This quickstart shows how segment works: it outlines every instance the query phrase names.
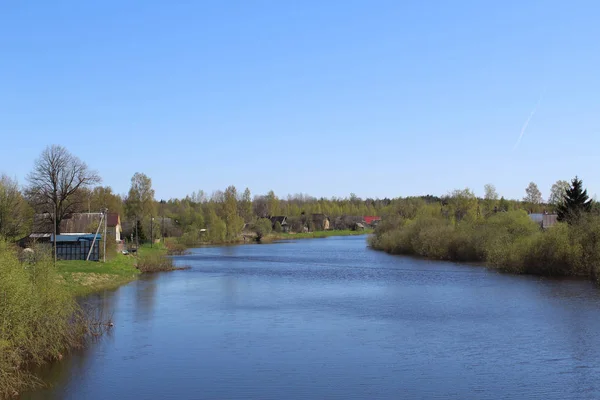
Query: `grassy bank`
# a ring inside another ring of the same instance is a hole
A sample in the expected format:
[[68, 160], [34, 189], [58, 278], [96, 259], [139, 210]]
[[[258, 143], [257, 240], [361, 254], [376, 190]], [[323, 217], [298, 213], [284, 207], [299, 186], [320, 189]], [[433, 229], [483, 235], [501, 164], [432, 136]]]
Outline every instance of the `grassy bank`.
[[525, 211], [513, 211], [502, 213], [497, 213], [485, 218], [464, 219], [458, 222], [430, 212], [418, 214], [411, 218], [387, 218], [378, 228], [370, 241], [371, 247], [395, 254], [417, 255], [433, 259], [484, 263], [490, 267], [513, 273], [560, 276], [577, 276], [597, 280], [600, 263], [600, 218], [591, 215], [572, 225], [560, 223], [544, 231], [536, 223], [531, 220]]
[[298, 239], [302, 239], [323, 238], [335, 236], [355, 236], [369, 234], [373, 233], [373, 229], [367, 229], [362, 231], [346, 230], [336, 230], [320, 231], [300, 233], [274, 233], [274, 232], [267, 236], [267, 241], [283, 240]]
[[143, 261], [145, 265], [156, 262], [163, 262], [167, 253], [167, 249], [163, 246], [159, 244], [152, 247], [145, 245], [141, 246], [137, 256], [131, 255], [115, 254], [110, 256], [106, 262], [66, 261], [62, 260], [57, 263], [57, 268], [63, 283], [70, 293], [77, 296], [86, 295], [95, 292], [107, 289], [114, 289], [137, 278], [138, 275], [145, 271], [140, 271], [137, 267], [139, 262]]

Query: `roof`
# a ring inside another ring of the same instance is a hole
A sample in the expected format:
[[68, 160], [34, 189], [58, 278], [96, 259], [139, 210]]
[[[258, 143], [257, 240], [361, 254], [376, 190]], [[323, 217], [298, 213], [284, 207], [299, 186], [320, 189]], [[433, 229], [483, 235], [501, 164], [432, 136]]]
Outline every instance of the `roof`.
[[[91, 232], [92, 228], [100, 222], [102, 214], [100, 213], [74, 213], [61, 220], [60, 227], [60, 233], [87, 233]], [[34, 217], [34, 226], [33, 231], [36, 233], [49, 233], [53, 231], [52, 226], [52, 219], [51, 214], [47, 213], [45, 214], [36, 214]], [[120, 222], [119, 213], [107, 213], [107, 227], [117, 227]]]
[[370, 225], [373, 221], [377, 221], [381, 220], [381, 217], [377, 216], [364, 216], [363, 219], [366, 223]]
[[272, 224], [274, 224], [277, 222], [278, 222], [282, 225], [287, 224], [286, 219], [288, 218], [285, 216], [272, 216], [269, 218]]
[[[56, 236], [57, 242], [69, 242], [88, 241], [92, 241], [94, 240], [94, 236], [96, 236], [96, 241], [101, 240], [101, 235], [99, 234], [96, 235], [92, 234], [87, 234], [83, 235], [58, 235]], [[53, 236], [52, 234], [51, 241], [53, 241]]]
[[314, 222], [315, 221], [323, 221], [330, 218], [326, 216], [327, 215], [320, 213], [322, 214], [312, 214], [311, 216]]
[[528, 215], [533, 221], [538, 223], [542, 223], [544, 215], [545, 214], [539, 213], [532, 213]]
[[120, 224], [120, 218], [118, 213], [108, 213], [107, 216], [107, 226], [110, 227], [115, 227]]

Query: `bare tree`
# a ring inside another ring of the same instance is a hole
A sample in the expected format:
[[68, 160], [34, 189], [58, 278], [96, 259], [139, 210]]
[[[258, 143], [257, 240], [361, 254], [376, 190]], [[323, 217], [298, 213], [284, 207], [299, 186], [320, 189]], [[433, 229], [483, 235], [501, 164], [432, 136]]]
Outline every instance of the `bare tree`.
[[85, 202], [85, 197], [79, 195], [81, 190], [102, 182], [97, 172], [89, 169], [86, 163], [70, 153], [66, 148], [58, 145], [51, 145], [44, 150], [35, 162], [33, 171], [28, 175], [27, 180], [29, 184], [25, 192], [28, 199], [36, 212], [45, 214], [53, 223], [56, 233], [60, 234], [60, 223], [66, 216], [78, 211]]

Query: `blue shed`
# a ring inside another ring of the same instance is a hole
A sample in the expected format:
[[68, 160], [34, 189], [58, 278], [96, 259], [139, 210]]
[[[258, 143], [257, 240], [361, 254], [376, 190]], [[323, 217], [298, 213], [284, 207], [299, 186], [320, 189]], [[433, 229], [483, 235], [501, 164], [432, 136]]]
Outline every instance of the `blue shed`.
[[[98, 261], [100, 255], [99, 250], [99, 246], [101, 238], [100, 234], [86, 234], [82, 235], [56, 235], [56, 244], [57, 258], [63, 260], [86, 260], [86, 259], [91, 247], [92, 249], [89, 260], [94, 261]], [[54, 236], [52, 236], [50, 241], [54, 243]], [[95, 243], [94, 241], [94, 237], [96, 237]]]

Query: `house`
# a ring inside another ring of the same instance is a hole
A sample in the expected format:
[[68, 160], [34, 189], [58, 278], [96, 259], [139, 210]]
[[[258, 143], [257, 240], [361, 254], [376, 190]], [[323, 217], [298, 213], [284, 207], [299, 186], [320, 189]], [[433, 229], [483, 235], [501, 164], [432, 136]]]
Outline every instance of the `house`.
[[272, 216], [268, 219], [270, 219], [272, 226], [273, 230], [274, 229], [277, 222], [279, 222], [283, 232], [288, 232], [289, 230], [289, 226], [287, 222], [287, 217], [285, 216]]
[[366, 228], [365, 224], [363, 223], [358, 222], [353, 226], [353, 230], [356, 231], [365, 230]]
[[[60, 227], [60, 235], [79, 235], [95, 233], [99, 223], [102, 217], [102, 213], [73, 213], [61, 220]], [[122, 228], [119, 214], [115, 213], [108, 213], [106, 222], [107, 226], [107, 239], [112, 240], [118, 243], [121, 241], [121, 236]], [[34, 217], [33, 234], [44, 234], [53, 233], [52, 220], [51, 214], [36, 214]], [[100, 227], [100, 232], [104, 231], [103, 227]]]
[[312, 214], [311, 217], [312, 222], [315, 230], [329, 230], [330, 228], [330, 219], [324, 214]]
[[365, 224], [363, 217], [357, 216], [351, 216], [346, 215], [342, 216], [337, 216], [330, 224], [330, 229], [343, 230], [354, 229], [357, 223]]
[[367, 226], [376, 227], [379, 223], [381, 221], [381, 217], [377, 216], [364, 216], [363, 219]]
[[542, 229], [547, 229], [553, 226], [558, 222], [557, 218], [557, 214], [539, 213], [532, 213], [528, 215], [532, 220], [538, 224], [539, 224]]
[[107, 228], [106, 232], [107, 240], [113, 240], [117, 242], [117, 243], [121, 242], [121, 238], [122, 228], [120, 217], [118, 213], [107, 213]]
[[[100, 251], [101, 235], [89, 234], [84, 235], [56, 235], [56, 250], [57, 258], [63, 260], [87, 260], [89, 255], [89, 261], [98, 261], [100, 256]], [[50, 242], [54, 243], [54, 235], [51, 235]]]

